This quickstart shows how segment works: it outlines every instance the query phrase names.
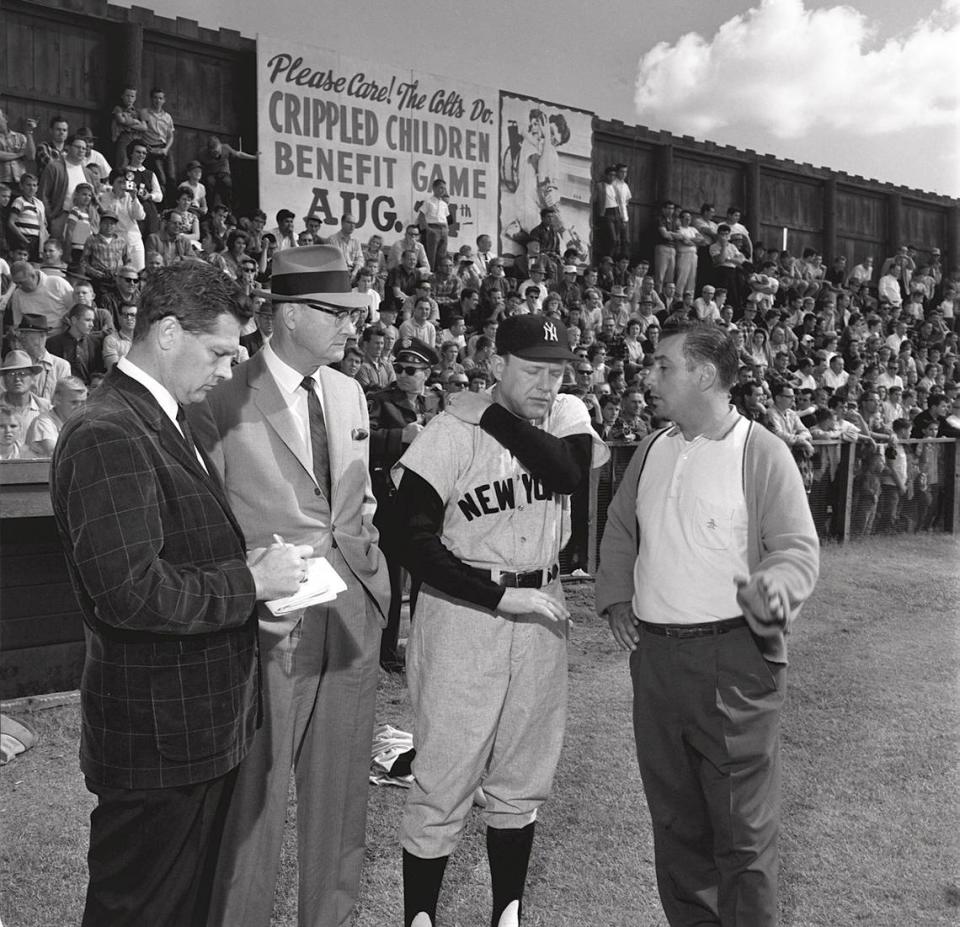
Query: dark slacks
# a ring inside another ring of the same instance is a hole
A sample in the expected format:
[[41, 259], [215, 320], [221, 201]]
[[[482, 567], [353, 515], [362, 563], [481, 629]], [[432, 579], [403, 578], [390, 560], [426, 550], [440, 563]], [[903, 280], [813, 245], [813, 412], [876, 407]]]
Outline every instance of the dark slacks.
[[658, 636], [641, 628], [639, 645], [630, 657], [634, 694], [634, 723], [639, 765], [653, 825], [659, 894], [671, 927], [715, 925], [726, 927], [771, 927], [777, 920], [778, 845], [780, 802], [779, 716], [785, 693], [785, 666], [766, 662], [748, 628], [738, 628], [716, 636], [682, 639]]
[[89, 880], [82, 927], [203, 927], [206, 921], [214, 868], [220, 848], [226, 814], [236, 777], [235, 769], [223, 777], [190, 786], [156, 789], [132, 790], [107, 787], [87, 779], [87, 787], [99, 800], [91, 815], [90, 845], [88, 854]]

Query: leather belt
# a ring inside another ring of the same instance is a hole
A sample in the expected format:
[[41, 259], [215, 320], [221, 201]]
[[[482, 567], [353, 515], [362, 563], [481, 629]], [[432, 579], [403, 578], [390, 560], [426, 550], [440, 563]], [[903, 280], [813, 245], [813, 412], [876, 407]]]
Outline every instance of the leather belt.
[[552, 582], [559, 574], [559, 565], [555, 563], [550, 568], [520, 572], [513, 572], [494, 569], [487, 572], [491, 581], [502, 587], [521, 588], [540, 588]]
[[447, 228], [447, 225], [440, 223], [428, 223], [426, 227], [433, 228]]
[[686, 625], [662, 624], [640, 621], [639, 624], [642, 629], [652, 634], [674, 638], [697, 638], [724, 634], [735, 629], [748, 626], [746, 620], [742, 615], [733, 618], [717, 621]]

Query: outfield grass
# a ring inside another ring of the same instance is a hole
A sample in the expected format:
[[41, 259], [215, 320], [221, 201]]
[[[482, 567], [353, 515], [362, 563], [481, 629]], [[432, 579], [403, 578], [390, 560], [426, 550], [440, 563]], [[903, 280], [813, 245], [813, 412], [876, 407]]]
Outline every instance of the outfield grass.
[[[899, 538], [825, 548], [821, 581], [792, 636], [788, 700], [783, 719], [785, 788], [781, 921], [791, 927], [952, 927], [960, 922], [960, 615], [960, 543], [939, 537]], [[577, 621], [570, 642], [570, 721], [553, 797], [541, 813], [526, 903], [526, 924], [539, 926], [610, 925], [653, 927], [664, 924], [655, 889], [649, 821], [636, 767], [630, 722], [630, 691], [625, 655], [615, 650], [606, 627], [592, 615], [593, 586], [585, 584], [568, 588]], [[0, 916], [7, 927], [57, 927], [78, 922], [85, 880], [86, 818], [92, 805], [76, 766], [77, 712], [74, 705], [35, 713], [29, 720], [41, 731], [43, 742], [0, 772], [0, 819], [4, 824], [0, 861]], [[367, 861], [356, 927], [389, 927], [400, 922], [400, 856], [396, 838], [403, 791], [371, 787]], [[476, 927], [488, 923], [488, 876], [482, 834], [475, 816], [447, 872], [440, 905], [440, 925]], [[295, 863], [290, 830], [273, 924], [295, 925]], [[383, 677], [377, 719], [408, 728], [409, 709], [401, 682]]]

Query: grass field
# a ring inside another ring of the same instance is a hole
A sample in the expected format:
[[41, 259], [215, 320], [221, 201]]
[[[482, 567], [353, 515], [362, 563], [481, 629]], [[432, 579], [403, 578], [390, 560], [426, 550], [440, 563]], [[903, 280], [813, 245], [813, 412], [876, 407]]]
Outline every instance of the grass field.
[[[781, 923], [793, 927], [956, 927], [960, 916], [960, 544], [944, 537], [879, 539], [824, 550], [821, 581], [792, 636], [789, 694], [783, 720], [785, 806], [782, 844]], [[567, 588], [576, 619], [570, 642], [570, 721], [553, 797], [541, 812], [526, 901], [526, 924], [547, 927], [590, 925], [654, 927], [664, 924], [655, 889], [649, 821], [636, 767], [630, 720], [630, 690], [625, 655], [615, 650], [608, 631], [592, 614], [593, 586], [587, 583]], [[34, 713], [29, 719], [42, 733], [42, 743], [0, 772], [0, 892], [0, 916], [5, 927], [55, 927], [78, 923], [84, 887], [87, 816], [92, 805], [77, 767], [78, 709], [70, 705]], [[404, 793], [393, 788], [370, 788], [367, 862], [356, 927], [383, 927], [400, 923], [400, 857], [396, 835]], [[488, 922], [488, 873], [481, 831], [475, 817], [447, 872], [438, 915], [442, 927], [480, 927]], [[273, 924], [295, 925], [296, 868], [290, 831]], [[377, 718], [409, 730], [409, 709], [401, 682], [383, 677]]]

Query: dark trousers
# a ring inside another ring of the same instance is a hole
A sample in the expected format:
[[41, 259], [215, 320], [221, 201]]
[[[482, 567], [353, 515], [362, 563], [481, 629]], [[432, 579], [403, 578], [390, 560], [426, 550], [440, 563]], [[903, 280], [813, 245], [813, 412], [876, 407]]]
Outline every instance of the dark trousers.
[[87, 789], [98, 797], [98, 804], [91, 814], [90, 848], [88, 853], [89, 879], [82, 927], [204, 927], [207, 919], [214, 868], [219, 851], [227, 808], [236, 778], [236, 769], [222, 777], [195, 785], [158, 789], [128, 790], [104, 786], [87, 779]]
[[436, 272], [438, 263], [447, 256], [448, 230], [446, 226], [432, 224], [426, 226], [424, 230], [424, 247], [431, 272]]
[[681, 639], [655, 635], [641, 628], [640, 641], [630, 660], [634, 692], [634, 723], [639, 765], [653, 824], [657, 878], [662, 905], [671, 926], [773, 927], [777, 920], [778, 844], [780, 800], [779, 716], [785, 693], [785, 666], [766, 662], [748, 628], [738, 628], [716, 636]]
[[[399, 633], [402, 605], [404, 571], [395, 554], [387, 558], [391, 594], [387, 622], [382, 633], [380, 653], [381, 664], [396, 664], [399, 660]], [[421, 583], [418, 579], [411, 577], [409, 602], [410, 614], [412, 620]]]
[[627, 252], [626, 235], [626, 226], [618, 210], [614, 208], [606, 209], [599, 220], [600, 256], [610, 256], [616, 258], [620, 255]]
[[146, 157], [144, 163], [146, 167], [153, 171], [163, 192], [164, 202], [173, 202], [175, 198], [175, 173], [172, 153], [162, 154], [150, 152]]

